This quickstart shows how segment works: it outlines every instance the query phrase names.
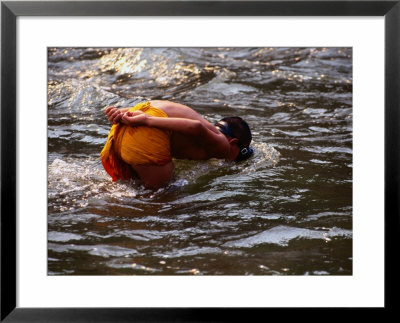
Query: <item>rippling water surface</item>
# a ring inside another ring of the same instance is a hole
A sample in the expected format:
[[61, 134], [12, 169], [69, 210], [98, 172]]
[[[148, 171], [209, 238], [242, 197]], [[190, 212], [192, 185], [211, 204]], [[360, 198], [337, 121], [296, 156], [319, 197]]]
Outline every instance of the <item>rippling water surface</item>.
[[[48, 48], [48, 274], [54, 275], [352, 275], [352, 48]], [[231, 115], [241, 116], [249, 123], [253, 133], [255, 157], [239, 165], [219, 160], [201, 161], [175, 160], [176, 174], [168, 186], [155, 192], [144, 189], [139, 182], [129, 181], [113, 183], [101, 166], [99, 155], [111, 127], [103, 112], [106, 106], [130, 106], [148, 99], [166, 99], [189, 105], [212, 122]]]

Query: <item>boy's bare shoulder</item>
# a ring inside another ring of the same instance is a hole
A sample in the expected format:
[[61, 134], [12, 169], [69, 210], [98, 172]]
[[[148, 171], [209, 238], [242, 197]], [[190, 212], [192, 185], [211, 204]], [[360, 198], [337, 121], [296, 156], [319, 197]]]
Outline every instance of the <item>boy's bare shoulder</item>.
[[154, 100], [150, 101], [151, 106], [158, 108], [178, 108], [185, 109], [190, 108], [182, 104], [170, 101], [164, 100]]
[[189, 107], [188, 106], [170, 101], [154, 100], [155, 101], [150, 101], [150, 104], [154, 107], [158, 108], [162, 110], [170, 117], [176, 117], [194, 119], [200, 119], [201, 117], [198, 113]]

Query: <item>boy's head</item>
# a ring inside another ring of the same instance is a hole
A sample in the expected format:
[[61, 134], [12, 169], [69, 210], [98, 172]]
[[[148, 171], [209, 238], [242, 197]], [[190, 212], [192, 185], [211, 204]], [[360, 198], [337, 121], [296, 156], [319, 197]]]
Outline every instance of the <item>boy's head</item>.
[[252, 139], [252, 135], [250, 129], [248, 125], [242, 118], [238, 117], [226, 117], [216, 123], [216, 126], [222, 133], [238, 140], [237, 144], [239, 148], [239, 153], [235, 160], [237, 162], [244, 160], [252, 156], [255, 151], [249, 147]]

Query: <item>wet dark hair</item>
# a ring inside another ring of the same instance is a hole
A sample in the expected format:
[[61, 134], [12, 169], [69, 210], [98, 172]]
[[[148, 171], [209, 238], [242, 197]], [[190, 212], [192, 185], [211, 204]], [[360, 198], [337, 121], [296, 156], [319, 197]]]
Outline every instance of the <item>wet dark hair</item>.
[[239, 117], [225, 117], [220, 121], [216, 123], [216, 127], [224, 134], [234, 138], [238, 139], [238, 145], [240, 150], [238, 155], [235, 161], [238, 162], [246, 159], [252, 156], [255, 150], [249, 147], [252, 140], [252, 135], [249, 127], [246, 121]]

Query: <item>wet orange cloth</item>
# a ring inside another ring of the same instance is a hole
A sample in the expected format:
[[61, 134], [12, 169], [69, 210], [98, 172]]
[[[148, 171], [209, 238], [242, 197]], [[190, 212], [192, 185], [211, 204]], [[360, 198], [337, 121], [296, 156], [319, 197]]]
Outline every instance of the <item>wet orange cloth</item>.
[[[131, 166], [140, 165], [164, 165], [172, 159], [170, 149], [170, 132], [156, 128], [144, 126], [132, 127], [121, 124], [114, 124], [109, 132], [108, 139], [101, 153], [100, 157], [104, 168], [111, 177], [113, 181], [120, 179], [128, 179], [133, 177]], [[169, 117], [165, 112], [157, 108], [152, 107], [149, 102], [138, 104], [128, 111], [133, 111], [140, 110], [151, 116], [162, 117]]]

